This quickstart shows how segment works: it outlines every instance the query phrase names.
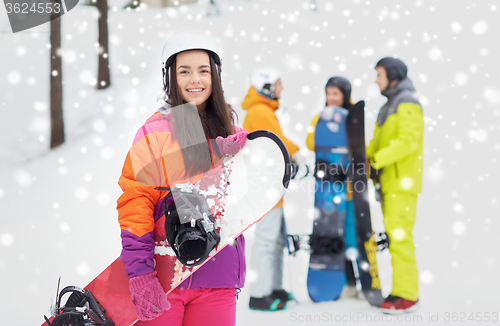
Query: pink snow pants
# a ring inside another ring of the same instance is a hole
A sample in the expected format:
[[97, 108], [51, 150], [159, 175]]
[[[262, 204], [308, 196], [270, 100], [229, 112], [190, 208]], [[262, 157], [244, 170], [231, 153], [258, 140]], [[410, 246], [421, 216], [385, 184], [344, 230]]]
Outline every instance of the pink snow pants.
[[207, 326], [235, 326], [236, 320], [236, 289], [222, 289], [208, 288], [206, 289], [175, 289], [169, 293], [167, 298], [171, 305], [170, 309], [165, 311], [162, 315], [150, 321], [140, 321], [135, 324], [138, 326], [196, 326], [200, 325]]

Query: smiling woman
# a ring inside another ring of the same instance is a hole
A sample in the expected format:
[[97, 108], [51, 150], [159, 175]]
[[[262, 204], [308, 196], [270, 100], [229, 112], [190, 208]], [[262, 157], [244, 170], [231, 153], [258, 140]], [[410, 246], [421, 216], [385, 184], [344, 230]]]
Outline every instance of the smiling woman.
[[[155, 190], [157, 186], [173, 186], [181, 180], [189, 180], [209, 170], [223, 156], [225, 149], [224, 144], [238, 142], [238, 148], [242, 148], [248, 132], [234, 126], [234, 111], [225, 101], [220, 76], [221, 61], [216, 43], [202, 33], [191, 31], [183, 31], [175, 34], [165, 44], [162, 54], [163, 87], [165, 92], [161, 107], [146, 122], [139, 130], [135, 138], [133, 147], [127, 156], [119, 182], [124, 194], [118, 199], [118, 209], [123, 249], [121, 257], [129, 278], [129, 285], [132, 299], [139, 321], [135, 325], [201, 325], [234, 326], [236, 315], [236, 289], [243, 287], [245, 275], [244, 237], [240, 235], [234, 245], [230, 245], [220, 251], [215, 259], [208, 261], [187, 279], [166, 296], [157, 276], [154, 262], [155, 234], [155, 223], [163, 218], [162, 213], [170, 188]], [[153, 158], [153, 164], [145, 163], [144, 168], [134, 169], [134, 162], [151, 162]], [[177, 233], [177, 225], [164, 231]]]

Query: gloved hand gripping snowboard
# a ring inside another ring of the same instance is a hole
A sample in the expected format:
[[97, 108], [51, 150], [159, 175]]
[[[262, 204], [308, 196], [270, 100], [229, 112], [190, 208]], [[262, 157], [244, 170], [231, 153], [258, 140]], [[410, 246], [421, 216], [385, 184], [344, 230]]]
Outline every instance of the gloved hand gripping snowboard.
[[171, 306], [167, 299], [167, 297], [157, 277], [157, 271], [134, 277], [129, 280], [129, 287], [132, 300], [138, 319], [144, 321], [154, 319], [162, 314], [165, 310], [169, 310]]
[[174, 200], [167, 198], [164, 209], [165, 215], [165, 230], [167, 240], [180, 262], [184, 265], [189, 267], [196, 266], [204, 262], [211, 252], [220, 241], [220, 236], [214, 225], [215, 220], [206, 201], [205, 197], [195, 190], [191, 184], [177, 185], [182, 188], [163, 188], [160, 190], [170, 190], [170, 195]]

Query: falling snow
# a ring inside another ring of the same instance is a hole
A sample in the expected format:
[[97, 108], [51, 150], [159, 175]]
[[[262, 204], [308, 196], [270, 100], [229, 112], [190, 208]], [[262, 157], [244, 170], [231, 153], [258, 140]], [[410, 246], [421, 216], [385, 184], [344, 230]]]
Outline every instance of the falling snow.
[[465, 223], [461, 221], [458, 221], [454, 223], [452, 227], [453, 231], [456, 235], [460, 235], [464, 234], [467, 228]]
[[488, 24], [484, 21], [479, 21], [475, 23], [473, 27], [473, 32], [478, 35], [480, 35], [485, 34], [488, 30]]
[[14, 242], [14, 238], [12, 234], [8, 233], [4, 233], [0, 235], [0, 243], [5, 247], [10, 247]]
[[33, 104], [33, 108], [38, 112], [43, 112], [47, 111], [48, 107], [47, 103], [43, 102], [34, 102]]
[[70, 51], [64, 51], [62, 57], [65, 63], [68, 64], [72, 64], [76, 62], [77, 58], [77, 54], [73, 51], [69, 50]]
[[453, 32], [457, 33], [461, 32], [462, 28], [462, 26], [459, 22], [455, 21], [451, 23], [451, 28]]
[[14, 172], [14, 178], [18, 184], [24, 187], [28, 187], [32, 185], [33, 183], [34, 178], [33, 177], [29, 172], [22, 170], [18, 170]]
[[64, 222], [60, 224], [60, 230], [64, 233], [69, 233], [71, 230], [71, 228], [69, 224], [65, 222]]
[[435, 47], [434, 47], [430, 49], [428, 53], [429, 57], [431, 60], [436, 61], [440, 60], [442, 56], [442, 52], [439, 48]]
[[85, 276], [89, 273], [91, 269], [88, 263], [82, 262], [83, 263], [79, 263], [76, 267], [76, 271], [79, 275], [84, 276]]
[[459, 73], [455, 74], [454, 80], [457, 85], [462, 86], [466, 85], [468, 81], [468, 77], [466, 73], [462, 72], [457, 72]]
[[102, 149], [100, 153], [101, 157], [104, 161], [107, 161], [113, 159], [114, 155], [114, 150], [110, 147], [106, 147]]
[[106, 123], [105, 121], [101, 119], [98, 119], [94, 121], [93, 126], [94, 131], [98, 132], [102, 132], [106, 130]]
[[102, 206], [104, 206], [108, 205], [111, 199], [109, 194], [105, 192], [102, 192], [98, 194], [96, 198], [97, 202]]
[[432, 283], [434, 279], [434, 275], [431, 271], [427, 270], [425, 270], [420, 273], [420, 281], [424, 284], [428, 284]]
[[82, 201], [86, 199], [88, 197], [89, 193], [87, 189], [83, 187], [80, 187], [76, 189], [74, 193], [77, 200]]
[[500, 104], [500, 92], [498, 89], [494, 88], [486, 88], [483, 93], [483, 94], [485, 98], [488, 102], [489, 103], [493, 105]]
[[478, 142], [483, 142], [487, 141], [488, 137], [488, 132], [484, 129], [479, 129], [475, 130], [469, 130], [468, 133], [467, 133], [471, 140], [474, 140]]
[[10, 84], [15, 85], [19, 84], [20, 83], [22, 78], [20, 73], [15, 71], [14, 72], [10, 72], [7, 76], [7, 79]]

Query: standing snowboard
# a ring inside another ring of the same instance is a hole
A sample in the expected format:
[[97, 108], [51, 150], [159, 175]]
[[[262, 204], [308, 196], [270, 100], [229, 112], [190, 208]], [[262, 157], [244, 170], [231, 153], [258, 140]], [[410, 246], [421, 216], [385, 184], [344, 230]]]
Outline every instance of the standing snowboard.
[[328, 106], [321, 113], [315, 131], [315, 152], [316, 156], [315, 175], [315, 205], [313, 232], [310, 237], [311, 252], [307, 284], [310, 297], [314, 302], [335, 300], [340, 296], [345, 282], [344, 227], [346, 212], [348, 153], [346, 135], [346, 118], [349, 112], [344, 108]]
[[[220, 232], [220, 242], [205, 261], [209, 260], [244, 231], [257, 222], [281, 199], [288, 185], [290, 178], [290, 160], [286, 148], [280, 139], [273, 133], [266, 131], [257, 131], [248, 135], [245, 145], [236, 155], [227, 155], [223, 158], [223, 162], [204, 174], [200, 180], [193, 185], [195, 190], [202, 194], [206, 199], [215, 220], [215, 228]], [[118, 258], [90, 283], [84, 288], [91, 291], [95, 297], [106, 310], [106, 314], [118, 326], [129, 326], [135, 324], [138, 320], [133, 306], [129, 289], [129, 281], [120, 257]], [[155, 223], [155, 266], [159, 280], [167, 294], [177, 287], [203, 264], [192, 267], [186, 267], [178, 261], [174, 252], [166, 240], [165, 227], [165, 217], [164, 216]]]
[[372, 228], [372, 224], [368, 199], [368, 188], [366, 170], [365, 140], [364, 125], [364, 101], [361, 101], [350, 108], [346, 126], [350, 161], [349, 173], [352, 181], [353, 193], [353, 200], [357, 235], [358, 247], [359, 275], [363, 293], [368, 302], [375, 306], [379, 306], [384, 300], [382, 295], [377, 262], [377, 248], [382, 249], [388, 247], [387, 238], [382, 236], [377, 238]]

